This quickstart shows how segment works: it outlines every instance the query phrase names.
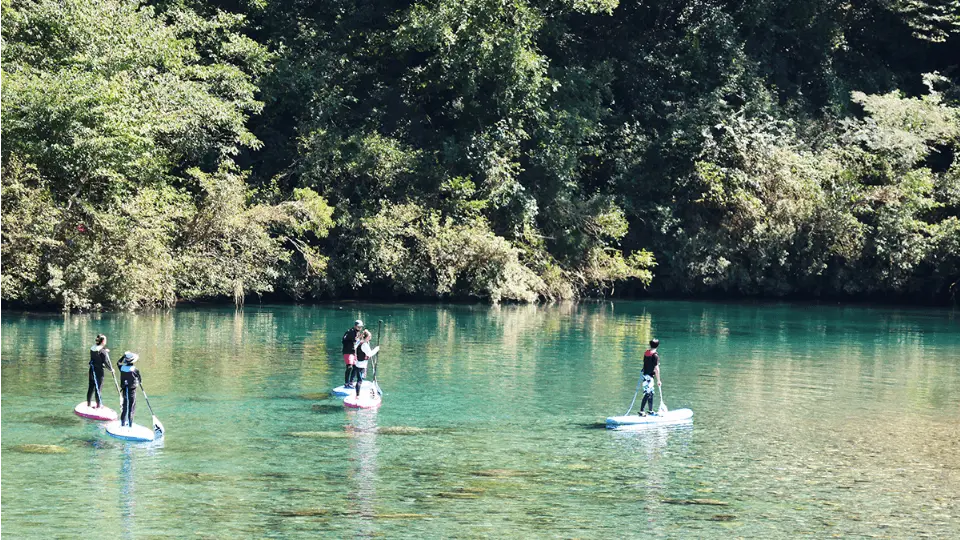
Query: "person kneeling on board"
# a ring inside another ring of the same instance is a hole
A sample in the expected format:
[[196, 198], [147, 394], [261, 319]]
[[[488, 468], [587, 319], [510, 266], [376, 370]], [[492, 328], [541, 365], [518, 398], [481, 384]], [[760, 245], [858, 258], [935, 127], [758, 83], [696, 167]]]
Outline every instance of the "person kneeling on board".
[[141, 380], [141, 375], [134, 365], [140, 357], [135, 353], [127, 351], [124, 355], [118, 362], [118, 367], [120, 371], [120, 380], [122, 399], [122, 408], [120, 418], [120, 422], [121, 426], [133, 427], [136, 399], [136, 391]]
[[[642, 373], [644, 377], [643, 384], [643, 396], [638, 414], [642, 416], [653, 414], [654, 390], [654, 377], [656, 380], [656, 385], [659, 387], [661, 383], [659, 364], [660, 360], [657, 350], [659, 346], [659, 339], [654, 339], [649, 342], [650, 348], [644, 352], [644, 360]], [[649, 410], [645, 414], [643, 410], [646, 404]]]
[[346, 367], [345, 372], [345, 381], [344, 385], [347, 389], [352, 387], [353, 374], [354, 372], [353, 367], [357, 360], [356, 351], [359, 339], [359, 335], [363, 330], [363, 321], [358, 319], [355, 322], [354, 326], [345, 332], [342, 339], [342, 352]]
[[353, 368], [353, 373], [350, 380], [356, 379], [355, 387], [357, 398], [360, 394], [363, 380], [368, 363], [369, 358], [374, 354], [369, 345], [372, 335], [368, 330], [364, 330], [360, 337], [360, 341], [356, 350], [356, 362]]
[[102, 407], [101, 396], [101, 391], [104, 375], [104, 366], [113, 373], [113, 369], [109, 355], [109, 349], [106, 349], [106, 345], [107, 339], [105, 335], [99, 333], [96, 337], [94, 346], [90, 348], [89, 376], [88, 389], [86, 398], [87, 406], [90, 407], [91, 398], [96, 397], [96, 408]]

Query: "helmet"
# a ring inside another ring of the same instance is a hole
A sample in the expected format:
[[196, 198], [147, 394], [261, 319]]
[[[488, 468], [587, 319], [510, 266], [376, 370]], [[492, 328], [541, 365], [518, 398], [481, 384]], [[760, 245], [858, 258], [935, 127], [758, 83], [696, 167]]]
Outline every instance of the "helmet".
[[655, 349], [658, 348], [660, 343], [659, 339], [652, 339], [649, 343], [651, 349]]
[[363, 321], [359, 319], [355, 321], [355, 326], [362, 327], [364, 326]]

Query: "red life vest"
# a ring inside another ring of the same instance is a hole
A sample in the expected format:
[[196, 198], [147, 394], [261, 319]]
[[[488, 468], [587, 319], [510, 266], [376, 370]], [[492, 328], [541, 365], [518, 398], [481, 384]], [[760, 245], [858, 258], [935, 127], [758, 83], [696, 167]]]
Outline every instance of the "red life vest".
[[644, 355], [643, 374], [653, 376], [655, 368], [659, 365], [659, 356], [655, 350], [649, 349], [645, 351]]

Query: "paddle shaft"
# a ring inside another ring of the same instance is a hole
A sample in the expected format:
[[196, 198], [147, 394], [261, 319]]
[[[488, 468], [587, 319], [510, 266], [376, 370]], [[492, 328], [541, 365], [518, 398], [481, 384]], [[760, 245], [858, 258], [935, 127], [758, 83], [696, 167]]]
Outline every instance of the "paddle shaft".
[[381, 332], [383, 325], [383, 321], [378, 319], [378, 324], [377, 343], [378, 351], [377, 355], [373, 358], [373, 379], [374, 385], [378, 394], [382, 395], [382, 392], [380, 388], [377, 380], [377, 376], [379, 355], [379, 349], [381, 342]]
[[117, 380], [115, 371], [111, 369], [111, 371], [112, 377], [115, 383], [115, 386], [118, 391], [118, 394], [120, 397], [122, 403], [123, 396], [122, 398], [122, 393], [119, 386], [118, 380]]
[[147, 404], [152, 416], [156, 416], [153, 410], [148, 397], [143, 386], [141, 381], [139, 386], [143, 394]]
[[637, 397], [642, 386], [644, 379], [644, 375], [641, 371], [641, 376], [640, 376], [636, 390], [628, 410], [624, 415], [625, 416], [629, 415], [635, 403]]

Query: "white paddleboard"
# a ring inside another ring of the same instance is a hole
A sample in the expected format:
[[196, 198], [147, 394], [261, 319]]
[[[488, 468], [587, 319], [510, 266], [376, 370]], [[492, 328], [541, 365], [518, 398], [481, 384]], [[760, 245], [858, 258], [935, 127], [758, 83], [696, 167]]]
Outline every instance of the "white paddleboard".
[[608, 417], [606, 420], [606, 427], [612, 429], [628, 426], [665, 425], [688, 422], [692, 419], [693, 413], [692, 409], [677, 409], [661, 414], [657, 414], [646, 416], [632, 415]]
[[[348, 388], [345, 386], [338, 386], [332, 390], [332, 394], [339, 396], [346, 396], [356, 394], [356, 390], [355, 387]], [[372, 381], [364, 380], [361, 386], [361, 393], [368, 392], [374, 389], [373, 383]]]
[[104, 405], [99, 408], [88, 406], [86, 402], [82, 402], [74, 408], [75, 414], [84, 418], [102, 421], [113, 421], [119, 418], [118, 412]]
[[160, 430], [156, 431], [148, 427], [137, 424], [121, 427], [119, 421], [110, 422], [106, 427], [106, 432], [110, 435], [116, 438], [129, 441], [142, 442], [148, 442], [157, 440], [163, 437], [163, 426], [158, 422]]

